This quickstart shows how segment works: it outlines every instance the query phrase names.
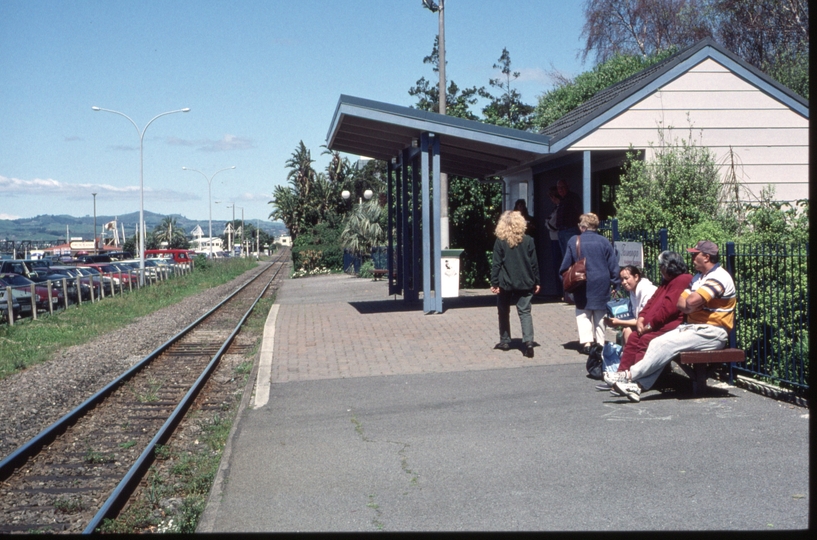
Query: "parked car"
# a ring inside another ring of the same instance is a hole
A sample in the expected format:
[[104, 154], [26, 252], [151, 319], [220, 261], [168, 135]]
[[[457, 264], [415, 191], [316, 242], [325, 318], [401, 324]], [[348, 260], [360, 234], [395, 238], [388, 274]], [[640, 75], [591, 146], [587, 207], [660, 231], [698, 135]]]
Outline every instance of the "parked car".
[[110, 277], [116, 286], [127, 286], [131, 283], [135, 284], [138, 280], [138, 276], [135, 274], [129, 274], [127, 269], [124, 270], [113, 263], [91, 263], [89, 264], [81, 265], [90, 268], [94, 268], [103, 275]]
[[[6, 289], [2, 288], [0, 291], [0, 317], [7, 322], [9, 319], [9, 306]], [[21, 306], [12, 293], [11, 297], [12, 307], [12, 311], [16, 318], [21, 317]], [[30, 311], [30, 303], [29, 305], [29, 313]]]
[[69, 300], [76, 302], [78, 301], [77, 286], [77, 278], [79, 278], [81, 297], [82, 301], [91, 300], [91, 288], [96, 287], [93, 293], [95, 297], [99, 296], [100, 280], [94, 281], [92, 277], [83, 275], [78, 267], [66, 266], [55, 266], [49, 267], [47, 278], [58, 283], [64, 278], [67, 278], [67, 289], [69, 296]]
[[101, 289], [104, 283], [107, 289], [109, 287], [108, 283], [112, 282], [111, 278], [107, 276], [103, 276], [96, 268], [81, 266], [75, 266], [75, 270], [84, 276], [92, 280], [95, 288], [94, 292], [95, 298], [99, 297]]
[[[31, 285], [35, 284], [35, 302], [38, 310], [49, 310], [49, 303], [56, 308], [65, 300], [62, 291], [58, 288], [52, 288], [50, 299], [49, 296], [48, 287], [34, 282], [22, 275], [10, 273], [4, 273], [0, 275], [0, 282], [4, 285], [12, 286], [13, 290], [20, 289], [29, 292], [30, 298]], [[22, 308], [23, 301], [19, 300]]]
[[24, 276], [30, 279], [34, 277], [39, 277], [34, 265], [35, 261], [28, 259], [13, 259], [11, 260], [4, 260], [0, 261], [0, 273], [12, 273]]

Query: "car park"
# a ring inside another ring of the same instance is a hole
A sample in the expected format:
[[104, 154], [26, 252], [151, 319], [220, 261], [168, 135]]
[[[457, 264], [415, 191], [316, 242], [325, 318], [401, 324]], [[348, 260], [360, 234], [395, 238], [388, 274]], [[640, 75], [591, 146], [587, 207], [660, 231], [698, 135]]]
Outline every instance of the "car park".
[[[7, 286], [11, 286], [13, 291], [22, 290], [29, 293], [29, 306], [31, 286], [34, 285], [35, 297], [35, 302], [38, 310], [49, 310], [49, 304], [54, 308], [59, 307], [64, 300], [63, 292], [57, 288], [52, 288], [50, 298], [48, 287], [34, 282], [22, 275], [10, 273], [0, 274], [0, 285]], [[23, 300], [20, 300], [22, 310]]]

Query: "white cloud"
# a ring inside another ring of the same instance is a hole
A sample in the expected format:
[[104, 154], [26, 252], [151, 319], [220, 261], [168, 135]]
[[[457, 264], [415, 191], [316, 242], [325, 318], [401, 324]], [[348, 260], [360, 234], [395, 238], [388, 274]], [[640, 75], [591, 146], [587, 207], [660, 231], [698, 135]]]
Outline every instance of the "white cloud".
[[197, 146], [199, 151], [212, 152], [239, 150], [254, 148], [254, 145], [251, 139], [225, 134], [223, 138], [219, 140], [204, 139], [200, 140], [187, 140], [169, 136], [166, 140], [167, 144], [177, 146]]
[[520, 82], [531, 82], [552, 83], [552, 77], [544, 70], [540, 68], [523, 68], [519, 70], [520, 75], [517, 81]]
[[[23, 180], [15, 178], [8, 178], [0, 175], [0, 195], [12, 197], [16, 196], [37, 195], [57, 196], [70, 200], [86, 200], [93, 193], [98, 193], [97, 198], [106, 198], [112, 200], [131, 200], [139, 196], [139, 186], [127, 186], [121, 187], [104, 184], [97, 184], [85, 183], [73, 184], [62, 182], [52, 179], [41, 179]], [[151, 200], [174, 201], [181, 201], [198, 200], [202, 196], [192, 193], [182, 192], [166, 189], [153, 189], [147, 186], [144, 191], [145, 198]]]
[[2, 213], [0, 213], [0, 220], [13, 220], [20, 219], [21, 216], [14, 215]]

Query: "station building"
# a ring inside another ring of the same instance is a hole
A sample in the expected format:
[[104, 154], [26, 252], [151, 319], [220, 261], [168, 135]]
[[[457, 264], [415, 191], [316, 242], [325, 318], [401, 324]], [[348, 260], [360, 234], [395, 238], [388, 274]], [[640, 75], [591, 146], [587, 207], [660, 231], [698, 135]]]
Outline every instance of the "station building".
[[[642, 151], [647, 160], [660, 143], [659, 130], [663, 130], [665, 141], [692, 138], [696, 145], [708, 147], [715, 155], [723, 174], [734, 172], [747, 191], [745, 198], [756, 197], [766, 185], [774, 186], [777, 200], [790, 201], [808, 198], [809, 172], [809, 102], [710, 39], [706, 39], [627, 79], [603, 90], [537, 134], [341, 94], [327, 136], [328, 149], [379, 159], [388, 162], [389, 180], [388, 197], [398, 205], [388, 218], [398, 231], [389, 237], [390, 293], [402, 294], [407, 301], [423, 298], [423, 312], [442, 313], [441, 268], [443, 251], [453, 246], [441, 246], [439, 197], [441, 173], [503, 183], [503, 207], [508, 210], [516, 199], [525, 199], [539, 230], [546, 230], [544, 221], [552, 209], [546, 190], [562, 179], [582, 198], [583, 210], [606, 217], [612, 201], [604, 199], [621, 176], [626, 154], [631, 148]], [[537, 244], [540, 268], [551, 268], [549, 247]], [[542, 294], [555, 294], [556, 285], [544, 273]]]

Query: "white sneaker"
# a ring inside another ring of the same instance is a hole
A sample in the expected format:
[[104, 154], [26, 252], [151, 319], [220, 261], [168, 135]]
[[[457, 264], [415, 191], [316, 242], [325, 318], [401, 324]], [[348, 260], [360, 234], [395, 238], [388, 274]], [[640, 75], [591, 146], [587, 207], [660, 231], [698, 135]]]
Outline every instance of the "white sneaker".
[[640, 397], [641, 389], [637, 383], [623, 381], [623, 379], [614, 383], [613, 389], [617, 391], [628, 398], [632, 402], [640, 402]]
[[626, 382], [626, 372], [603, 372], [603, 378], [605, 382], [608, 386], [612, 387], [615, 383], [619, 381]]

